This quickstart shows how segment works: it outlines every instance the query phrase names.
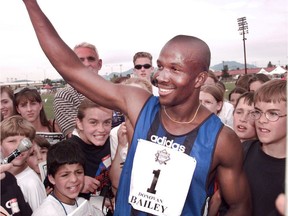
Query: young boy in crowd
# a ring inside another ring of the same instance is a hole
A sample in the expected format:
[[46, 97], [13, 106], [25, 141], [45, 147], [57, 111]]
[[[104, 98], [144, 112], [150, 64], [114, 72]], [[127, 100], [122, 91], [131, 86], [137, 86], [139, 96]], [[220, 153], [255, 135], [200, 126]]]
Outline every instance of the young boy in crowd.
[[[8, 171], [16, 177], [18, 185], [21, 189], [25, 199], [29, 204], [34, 211], [42, 202], [46, 197], [46, 192], [43, 184], [40, 179], [34, 171], [30, 168], [26, 162], [27, 158], [30, 154], [30, 150], [23, 152], [16, 158], [11, 162], [13, 167]], [[1, 130], [1, 153], [4, 158], [8, 156], [16, 149], [23, 138], [28, 138], [33, 142], [36, 132], [32, 124], [19, 115], [15, 115], [5, 119], [2, 121], [0, 126]]]
[[47, 156], [47, 172], [49, 181], [53, 184], [54, 189], [52, 193], [48, 195], [48, 196], [41, 205], [40, 207], [33, 212], [33, 216], [61, 216], [67, 215], [78, 210], [77, 208], [81, 205], [82, 211], [85, 212], [85, 215], [104, 215], [101, 211], [95, 208], [87, 201], [83, 198], [79, 197], [78, 196], [84, 185], [84, 174], [85, 158], [81, 149], [76, 143], [71, 142], [67, 141], [62, 141], [52, 146], [49, 150]]
[[39, 163], [44, 162], [46, 162], [47, 157], [47, 153], [51, 145], [45, 138], [38, 135], [37, 134], [34, 140], [32, 148], [28, 158], [27, 159], [27, 163], [31, 169], [32, 169], [38, 174], [39, 178], [43, 181], [43, 180], [41, 177], [41, 173], [39, 167]]
[[256, 132], [259, 140], [255, 141], [248, 141], [243, 143], [243, 145], [251, 145], [247, 149], [244, 164], [244, 168], [247, 174], [251, 190], [253, 205], [253, 216], [277, 215], [277, 211], [275, 207], [275, 200], [280, 193], [284, 193], [286, 148], [286, 118], [287, 114], [286, 89], [287, 84], [285, 80], [271, 80], [262, 85], [255, 93], [254, 100], [254, 110], [250, 115], [255, 121]]

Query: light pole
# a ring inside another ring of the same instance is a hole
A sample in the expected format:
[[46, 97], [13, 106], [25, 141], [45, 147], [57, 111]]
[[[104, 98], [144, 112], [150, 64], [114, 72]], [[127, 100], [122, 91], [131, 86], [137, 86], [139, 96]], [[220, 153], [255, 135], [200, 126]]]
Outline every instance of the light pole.
[[246, 57], [246, 53], [245, 40], [247, 40], [247, 38], [245, 38], [245, 34], [248, 34], [248, 24], [246, 20], [246, 17], [240, 17], [242, 18], [238, 18], [237, 20], [239, 28], [238, 30], [241, 36], [242, 35], [243, 35], [243, 39], [244, 53], [244, 58], [245, 70], [245, 74], [247, 74], [247, 70]]

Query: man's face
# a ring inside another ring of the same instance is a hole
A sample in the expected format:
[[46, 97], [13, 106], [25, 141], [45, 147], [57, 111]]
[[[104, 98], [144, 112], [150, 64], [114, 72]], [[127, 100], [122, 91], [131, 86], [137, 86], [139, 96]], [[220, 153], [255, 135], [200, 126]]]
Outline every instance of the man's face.
[[159, 99], [161, 104], [166, 106], [188, 104], [190, 100], [193, 101], [196, 97], [199, 98], [199, 89], [205, 80], [206, 78], [206, 73], [199, 72], [198, 66], [195, 62], [199, 61], [197, 55], [198, 55], [197, 50], [192, 54], [188, 52], [189, 48], [188, 50], [183, 44], [177, 47], [175, 43], [167, 43], [164, 47], [160, 53], [157, 63], [158, 69], [155, 73], [154, 78], [157, 82], [157, 86], [159, 89]]
[[89, 108], [84, 111], [85, 113], [83, 120], [77, 119], [77, 127], [79, 131], [79, 134], [82, 140], [87, 143], [93, 144], [96, 146], [103, 146], [108, 138], [111, 130], [112, 120], [112, 110], [111, 110], [104, 108], [94, 107], [96, 108]]
[[[152, 63], [149, 58], [143, 57], [139, 58], [137, 58], [134, 64], [134, 70], [133, 68], [133, 70], [135, 75], [138, 77], [146, 79], [150, 82], [151, 80], [151, 73], [153, 72], [154, 68], [152, 65]], [[151, 66], [148, 68], [149, 64]], [[135, 67], [137, 67], [136, 69]], [[138, 66], [139, 68], [138, 70]]]
[[93, 69], [98, 73], [102, 66], [102, 61], [94, 50], [86, 47], [79, 47], [74, 50], [75, 53], [81, 61], [86, 67], [89, 67]]

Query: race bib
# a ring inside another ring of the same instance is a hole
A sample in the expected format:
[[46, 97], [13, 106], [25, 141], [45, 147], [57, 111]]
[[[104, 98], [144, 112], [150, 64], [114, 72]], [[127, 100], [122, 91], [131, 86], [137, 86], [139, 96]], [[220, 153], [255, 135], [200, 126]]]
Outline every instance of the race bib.
[[196, 165], [196, 159], [186, 154], [154, 143], [149, 141], [140, 139], [138, 143], [134, 158], [132, 170], [129, 199], [129, 202], [133, 207], [135, 209], [156, 215], [181, 215], [182, 211], [190, 185], [192, 181], [193, 175]]

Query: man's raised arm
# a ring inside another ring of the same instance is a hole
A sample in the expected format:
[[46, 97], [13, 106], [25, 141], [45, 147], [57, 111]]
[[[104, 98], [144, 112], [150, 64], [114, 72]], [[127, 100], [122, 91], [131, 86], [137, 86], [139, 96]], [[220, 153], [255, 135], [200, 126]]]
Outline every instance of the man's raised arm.
[[83, 65], [76, 55], [66, 44], [60, 37], [51, 23], [44, 13], [43, 13], [36, 0], [23, 0], [26, 7], [41, 47], [50, 62], [63, 78], [76, 89], [87, 97], [99, 104], [108, 108], [120, 110], [127, 115], [127, 114], [131, 113], [130, 119], [134, 124], [142, 107], [145, 102], [150, 95], [146, 92], [142, 90], [133, 88], [133, 92], [130, 87], [121, 87], [112, 83], [107, 81], [87, 67]]

